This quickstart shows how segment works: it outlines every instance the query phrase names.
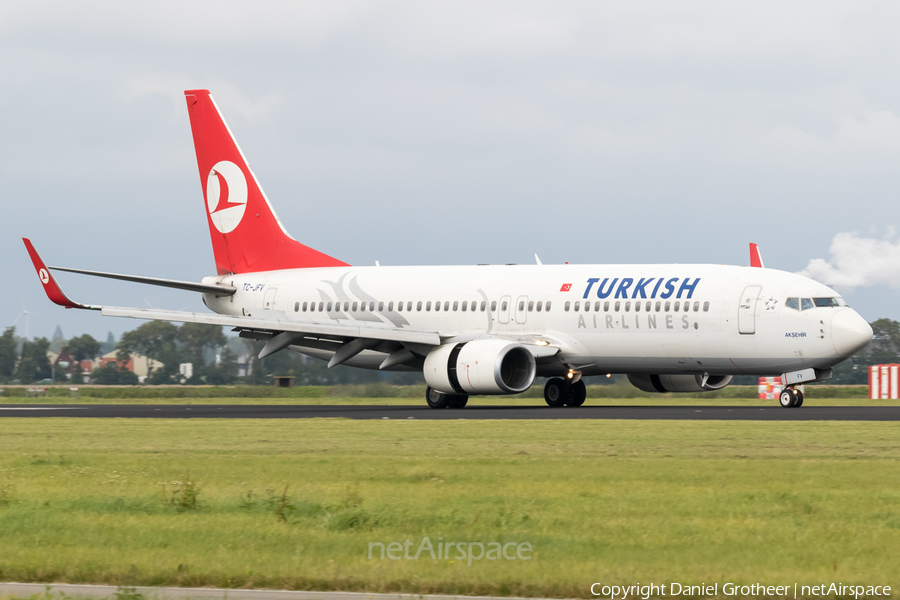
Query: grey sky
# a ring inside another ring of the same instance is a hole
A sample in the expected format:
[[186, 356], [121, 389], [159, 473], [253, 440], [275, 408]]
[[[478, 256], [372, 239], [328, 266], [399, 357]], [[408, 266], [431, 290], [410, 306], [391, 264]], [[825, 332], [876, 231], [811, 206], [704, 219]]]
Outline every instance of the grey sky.
[[[31, 334], [50, 336], [58, 323], [68, 336], [85, 332], [99, 337], [133, 328], [138, 322], [62, 310], [45, 300], [19, 238], [28, 235], [50, 264], [195, 280], [214, 271], [183, 89], [210, 88], [285, 226], [302, 242], [354, 264], [454, 264], [531, 262], [536, 251], [545, 263], [659, 262], [748, 264], [747, 242], [759, 242], [768, 267], [808, 273], [842, 285], [846, 297], [867, 319], [900, 317], [900, 244], [897, 237], [900, 167], [900, 4], [845, 2], [546, 2], [325, 2], [1, 3], [0, 15], [0, 179], [3, 183], [0, 253], [7, 276], [0, 306], [0, 325], [10, 325], [24, 309], [31, 312]], [[75, 299], [94, 303], [204, 310], [196, 295], [63, 274], [58, 279]]]

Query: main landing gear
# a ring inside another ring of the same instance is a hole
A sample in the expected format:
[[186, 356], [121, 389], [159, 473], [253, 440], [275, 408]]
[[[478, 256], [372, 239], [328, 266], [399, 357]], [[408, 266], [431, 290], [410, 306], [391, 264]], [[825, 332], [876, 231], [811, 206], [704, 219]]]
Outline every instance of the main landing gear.
[[803, 393], [794, 386], [787, 386], [782, 389], [779, 398], [780, 405], [784, 408], [798, 407], [802, 406], [804, 397]]
[[586, 397], [586, 387], [584, 382], [580, 379], [574, 382], [571, 382], [561, 378], [551, 378], [546, 382], [544, 390], [544, 398], [549, 407], [561, 407], [562, 405], [573, 407], [581, 406], [585, 401]]
[[445, 408], [459, 409], [466, 406], [468, 399], [468, 395], [458, 395], [446, 394], [439, 392], [428, 386], [426, 390], [426, 400], [430, 408], [438, 409]]

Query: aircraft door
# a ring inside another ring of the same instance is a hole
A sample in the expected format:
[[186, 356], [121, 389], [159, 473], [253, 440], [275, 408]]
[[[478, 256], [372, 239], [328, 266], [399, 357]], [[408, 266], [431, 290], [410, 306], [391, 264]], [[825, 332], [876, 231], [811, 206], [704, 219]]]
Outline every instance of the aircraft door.
[[750, 285], [745, 288], [742, 295], [739, 303], [738, 326], [740, 334], [755, 334], [755, 315], [759, 294], [762, 288], [758, 285]]
[[277, 292], [277, 288], [272, 287], [267, 289], [265, 295], [264, 300], [264, 304], [263, 308], [266, 310], [272, 310], [274, 307], [275, 297]]
[[508, 324], [510, 319], [509, 315], [509, 311], [511, 300], [511, 296], [502, 296], [499, 301], [497, 319], [500, 324]]
[[527, 312], [528, 296], [520, 296], [516, 302], [515, 311], [515, 315], [516, 323], [521, 324], [525, 324], [527, 319]]

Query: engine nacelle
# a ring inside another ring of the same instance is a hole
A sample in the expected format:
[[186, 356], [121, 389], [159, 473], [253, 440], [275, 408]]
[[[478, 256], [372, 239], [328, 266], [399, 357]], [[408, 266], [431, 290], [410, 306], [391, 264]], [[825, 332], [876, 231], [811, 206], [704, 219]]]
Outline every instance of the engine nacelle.
[[653, 393], [682, 392], [693, 392], [712, 391], [722, 389], [730, 383], [733, 375], [655, 375], [632, 374], [627, 376], [630, 383], [642, 391]]
[[536, 362], [531, 352], [519, 343], [494, 339], [443, 345], [432, 350], [425, 358], [423, 374], [427, 384], [437, 391], [449, 394], [510, 394], [523, 392], [531, 386], [536, 374]]

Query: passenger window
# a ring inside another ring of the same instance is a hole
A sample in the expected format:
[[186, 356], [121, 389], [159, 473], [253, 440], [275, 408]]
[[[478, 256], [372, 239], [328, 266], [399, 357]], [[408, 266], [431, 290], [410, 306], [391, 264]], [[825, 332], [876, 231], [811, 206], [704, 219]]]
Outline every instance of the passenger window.
[[295, 302], [294, 308], [295, 312], [299, 312], [299, 302]]
[[542, 310], [542, 306], [543, 302], [542, 301], [538, 301], [536, 307], [537, 312], [541, 312]]
[[[443, 310], [446, 311], [444, 312], [449, 311], [449, 305], [450, 305], [449, 301], [444, 301], [444, 303]], [[455, 311], [455, 306], [454, 309]]]
[[580, 301], [576, 301], [574, 304], [574, 311], [577, 312], [579, 311], [580, 307]]
[[645, 305], [645, 310], [646, 312], [650, 312], [651, 308], [651, 302], [649, 301], [647, 301]]
[[675, 301], [674, 306], [673, 308], [674, 312], [678, 312], [680, 308], [680, 301]]
[[480, 305], [480, 310], [481, 312], [485, 312], [486, 308], [486, 301], [482, 301]]
[[492, 301], [491, 304], [491, 312], [495, 312], [497, 308], [497, 301]]
[[[344, 312], [348, 312], [349, 310], [349, 301], [345, 301], [343, 305], [343, 310]], [[338, 308], [339, 310], [339, 305]]]
[[586, 312], [590, 312], [591, 308], [591, 304], [590, 301], [586, 301], [584, 305], [584, 311]]
[[800, 309], [799, 304], [799, 299], [797, 298], [788, 298], [785, 302], [785, 306], [788, 308], [793, 308], [791, 309], [799, 310]]
[[467, 311], [467, 306], [468, 302], [467, 301], [463, 301], [461, 305], [461, 309], [463, 312]]
[[564, 311], [567, 312], [570, 310], [570, 302], [568, 301], [566, 301], [564, 305]]
[[812, 299], [808, 298], [802, 298], [801, 301], [801, 310], [805, 311], [806, 310], [811, 309], [814, 307]]
[[379, 301], [378, 306], [378, 312], [384, 312], [384, 303], [383, 301]]
[[670, 307], [671, 305], [669, 301], [666, 301], [664, 306], [664, 310], [665, 312], [669, 312], [670, 311]]
[[635, 302], [635, 310], [636, 312], [640, 312], [641, 310], [641, 303], [642, 302], [639, 301]]
[[327, 305], [327, 312], [331, 312], [332, 310], [333, 304], [332, 302], [328, 302]]
[[427, 300], [425, 310], [427, 311], [431, 311], [432, 306], [432, 302]]
[[397, 308], [398, 312], [402, 312], [404, 307], [404, 304], [401, 300], [398, 304]]
[[321, 302], [321, 300], [318, 304], [318, 311], [321, 312], [323, 311], [324, 307], [324, 302]]
[[508, 306], [507, 301], [503, 301], [501, 305], [501, 311], [506, 311]]
[[528, 312], [533, 312], [534, 306], [534, 301], [529, 301], [528, 306]]
[[625, 306], [625, 310], [626, 312], [630, 312], [631, 303], [630, 301], [626, 301]]
[[693, 311], [695, 312], [699, 312], [700, 308], [700, 304], [699, 301], [695, 301], [693, 305]]
[[310, 312], [314, 312], [315, 310], [315, 302], [311, 302], [310, 304], [309, 302], [309, 308]]
[[705, 301], [703, 305], [703, 312], [708, 312], [710, 307], [710, 305], [709, 301]]
[[604, 312], [609, 312], [610, 306], [610, 302], [605, 300], [603, 308]]
[[660, 312], [661, 308], [661, 302], [659, 301], [657, 301], [655, 305], [655, 310], [656, 312]]
[[435, 311], [437, 312], [441, 310], [441, 301], [436, 301], [435, 304]]
[[459, 305], [458, 301], [454, 301], [452, 307], [452, 308], [455, 313], [458, 309], [458, 305]]
[[352, 312], [357, 312], [358, 308], [358, 302], [353, 302], [352, 307]]
[[619, 313], [621, 305], [620, 301], [616, 301], [614, 307], [614, 311]]
[[524, 301], [519, 301], [518, 306], [518, 311], [524, 311], [525, 306]]
[[371, 312], [375, 312], [375, 303], [374, 301], [370, 301], [368, 310]]
[[392, 312], [393, 310], [394, 304], [393, 302], [389, 302], [388, 307], [388, 312]]
[[423, 304], [422, 301], [418, 301], [416, 307], [416, 311], [421, 313]]
[[360, 311], [362, 312], [366, 312], [366, 308], [367, 308], [366, 302], [361, 302], [360, 305]]
[[548, 312], [550, 311], [551, 307], [551, 301], [547, 301], [545, 307], [545, 311]]

